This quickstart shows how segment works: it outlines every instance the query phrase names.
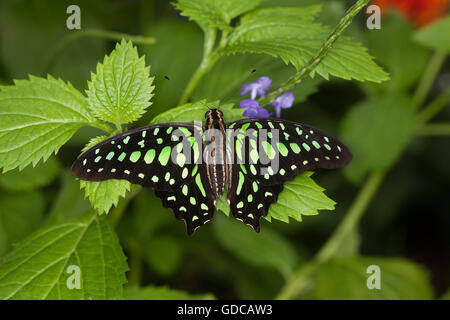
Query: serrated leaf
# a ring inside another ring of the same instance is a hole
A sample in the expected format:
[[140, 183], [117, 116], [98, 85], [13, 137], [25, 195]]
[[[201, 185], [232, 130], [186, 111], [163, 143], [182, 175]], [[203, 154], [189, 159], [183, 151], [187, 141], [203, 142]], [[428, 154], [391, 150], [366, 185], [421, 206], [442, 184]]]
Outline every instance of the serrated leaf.
[[[88, 181], [80, 180], [80, 187], [85, 190], [85, 195], [99, 214], [108, 213], [112, 206], [116, 206], [121, 196], [124, 197], [131, 187], [131, 183], [125, 180], [116, 180], [112, 179], [110, 180], [102, 181], [98, 182], [94, 181]], [[107, 138], [106, 136], [100, 136], [90, 140], [83, 150], [83, 152], [89, 149]]]
[[179, 0], [175, 5], [176, 8], [181, 11], [181, 15], [188, 17], [202, 25], [206, 25], [223, 29], [230, 28], [229, 24], [232, 19], [242, 14], [255, 8], [265, 0], [248, 0], [244, 1], [240, 0], [216, 0], [212, 1], [206, 0]]
[[[276, 57], [280, 57], [284, 62], [293, 64], [298, 71], [316, 54], [331, 31], [312, 20], [320, 7], [318, 6], [311, 7], [271, 8], [257, 10], [246, 15], [241, 19], [241, 23], [230, 35], [224, 51], [225, 54], [246, 53], [255, 53], [266, 54]], [[346, 37], [339, 37], [332, 49], [314, 71], [326, 79], [331, 75], [345, 79], [353, 79], [364, 81], [380, 82], [388, 79], [387, 74], [378, 66], [374, 63], [373, 59], [367, 52], [366, 48]]]
[[290, 243], [279, 234], [265, 226], [263, 232], [257, 234], [252, 229], [233, 219], [225, 217], [221, 215], [217, 215], [213, 224], [215, 235], [221, 245], [242, 261], [257, 267], [263, 267], [273, 269], [278, 271], [287, 279], [291, 276], [294, 269], [298, 265], [299, 258], [295, 250]]
[[133, 287], [125, 287], [124, 291], [124, 295], [127, 300], [215, 300], [214, 296], [211, 294], [196, 294], [192, 295], [184, 291], [177, 290], [162, 286], [159, 287], [155, 286], [149, 286], [141, 288], [132, 286]]
[[151, 124], [161, 123], [180, 122], [188, 122], [199, 121], [204, 122], [205, 118], [205, 114], [208, 110], [207, 106], [212, 109], [215, 108], [219, 108], [224, 114], [224, 121], [229, 122], [234, 121], [242, 118], [242, 115], [245, 110], [241, 108], [233, 108], [233, 104], [228, 104], [220, 105], [219, 101], [207, 102], [206, 100], [202, 100], [197, 102], [185, 104], [168, 110], [158, 115], [152, 119]]
[[1, 192], [0, 197], [0, 257], [11, 249], [12, 245], [24, 238], [38, 227], [44, 213], [44, 197], [39, 193], [35, 191], [31, 192], [11, 193]]
[[150, 101], [154, 87], [152, 85], [153, 77], [149, 77], [150, 71], [150, 67], [145, 67], [145, 57], [139, 57], [136, 47], [130, 42], [122, 40], [111, 53], [109, 56], [105, 56], [103, 63], [99, 63], [96, 69], [96, 73], [91, 75], [91, 79], [88, 83], [89, 88], [87, 92], [88, 96], [89, 108], [99, 119], [119, 125], [118, 124], [133, 122], [142, 116], [147, 107], [151, 105]]
[[306, 172], [295, 178], [295, 179], [284, 184], [283, 190], [280, 194], [277, 202], [271, 205], [267, 218], [269, 221], [273, 218], [279, 220], [289, 223], [289, 218], [292, 218], [298, 221], [302, 221], [302, 215], [315, 215], [319, 214], [318, 210], [334, 210], [335, 202], [326, 196], [323, 191], [326, 190], [317, 185], [311, 177], [314, 172]]
[[[99, 216], [93, 212], [89, 212], [79, 218], [62, 223], [49, 226], [35, 233], [22, 242], [0, 262], [0, 299], [68, 299], [72, 300], [83, 299], [123, 299], [122, 285], [126, 282], [125, 273], [128, 269], [126, 260], [116, 235], [104, 216]], [[66, 284], [73, 284], [73, 280], [68, 278], [76, 274], [67, 272], [69, 266], [79, 266], [81, 288], [70, 290]]]
[[46, 162], [38, 164], [35, 168], [27, 167], [23, 171], [16, 170], [0, 175], [0, 186], [6, 190], [15, 191], [22, 191], [35, 189], [50, 184], [57, 176], [61, 170], [61, 166], [55, 157], [50, 157]]
[[345, 117], [342, 124], [341, 137], [345, 141], [352, 151], [354, 157], [351, 163], [343, 170], [351, 180], [356, 182], [360, 181], [369, 170], [379, 169], [383, 169], [387, 168], [394, 163], [408, 143], [411, 134], [414, 127], [414, 114], [415, 106], [409, 98], [402, 96], [385, 96], [387, 97], [374, 98], [365, 101], [354, 106]]
[[414, 39], [418, 42], [426, 46], [434, 49], [443, 50], [449, 53], [450, 51], [450, 36], [449, 32], [450, 28], [450, 15], [447, 16], [416, 32]]
[[[351, 258], [335, 259], [320, 266], [317, 271], [316, 280], [316, 294], [319, 299], [353, 299], [364, 300], [387, 299], [391, 300], [424, 299], [433, 299], [433, 294], [428, 275], [421, 267], [407, 260], [398, 258], [357, 257]], [[374, 272], [367, 273], [367, 268], [372, 265], [379, 266], [380, 270], [381, 289], [371, 289], [367, 288], [367, 280]]]
[[47, 79], [30, 76], [30, 80], [16, 80], [14, 86], [6, 86], [0, 87], [0, 167], [6, 172], [15, 168], [22, 169], [30, 164], [36, 165], [41, 159], [46, 160], [53, 152], [57, 152], [62, 145], [81, 127], [95, 122], [86, 105], [85, 97], [70, 84], [49, 76]]

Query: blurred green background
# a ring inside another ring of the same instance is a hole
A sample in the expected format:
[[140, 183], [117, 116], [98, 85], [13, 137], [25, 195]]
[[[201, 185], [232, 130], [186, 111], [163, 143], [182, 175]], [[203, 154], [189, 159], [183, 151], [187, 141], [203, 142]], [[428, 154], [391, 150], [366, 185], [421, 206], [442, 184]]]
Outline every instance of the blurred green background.
[[[290, 278], [296, 268], [312, 258], [334, 231], [358, 193], [368, 173], [376, 166], [380, 154], [388, 153], [392, 155], [384, 166], [390, 170], [364, 215], [356, 233], [346, 243], [338, 257], [345, 257], [357, 254], [385, 257], [404, 257], [422, 266], [428, 271], [436, 298], [445, 293], [450, 285], [450, 136], [408, 136], [392, 146], [393, 150], [384, 150], [378, 139], [395, 140], [397, 129], [411, 113], [401, 111], [403, 100], [412, 95], [434, 51], [411, 40], [417, 27], [393, 12], [383, 18], [381, 30], [368, 30], [365, 25], [365, 15], [361, 13], [345, 33], [366, 45], [378, 64], [390, 73], [391, 79], [381, 84], [363, 83], [332, 78], [326, 81], [317, 77], [306, 81], [294, 90], [299, 103], [283, 113], [281, 117], [312, 125], [341, 138], [354, 149], [355, 160], [347, 169], [333, 172], [320, 171], [314, 175], [316, 182], [327, 189], [326, 194], [337, 202], [335, 211], [304, 218], [303, 222], [263, 221], [260, 234], [219, 213], [212, 222], [199, 229], [193, 237], [186, 236], [184, 224], [174, 219], [173, 213], [163, 207], [152, 191], [143, 190], [131, 201], [116, 228], [130, 266], [128, 278], [130, 285], [165, 285], [195, 294], [208, 292], [218, 298], [273, 298]], [[97, 63], [114, 48], [115, 40], [86, 36], [71, 38], [72, 31], [66, 29], [66, 7], [72, 3], [81, 6], [82, 30], [99, 29], [156, 38], [154, 45], [138, 45], [139, 54], [144, 54], [155, 80], [153, 104], [135, 126], [146, 125], [157, 114], [175, 106], [181, 95], [178, 89], [162, 78], [167, 74], [180, 86], [184, 88], [201, 59], [203, 35], [199, 27], [178, 14], [168, 0], [146, 1], [103, 0], [89, 1], [1, 0], [0, 5], [0, 84], [6, 85], [30, 75], [44, 76], [48, 73], [70, 82], [83, 92]], [[8, 252], [13, 244], [49, 221], [59, 221], [82, 214], [91, 207], [69, 170], [70, 165], [90, 138], [99, 134], [98, 130], [86, 128], [79, 131], [59, 153], [39, 169], [26, 168], [25, 172], [0, 176], [0, 213], [14, 211], [15, 215], [0, 223], [0, 256]], [[202, 81], [193, 94], [198, 98], [219, 99], [223, 102], [239, 102], [239, 89], [251, 69], [257, 69], [256, 76], [268, 75], [273, 79], [275, 88], [296, 70], [277, 59], [260, 55], [224, 57]], [[349, 1], [271, 0], [263, 6], [302, 5], [325, 2], [319, 21], [333, 27], [344, 14]], [[347, 296], [327, 292], [326, 288], [333, 280], [319, 277], [299, 298], [338, 298]], [[424, 104], [448, 89], [450, 81], [450, 64], [447, 59], [436, 78]], [[446, 108], [437, 116], [440, 122], [450, 121], [450, 108]], [[371, 134], [376, 141], [365, 149], [365, 140]], [[353, 281], [337, 274], [340, 281]]]

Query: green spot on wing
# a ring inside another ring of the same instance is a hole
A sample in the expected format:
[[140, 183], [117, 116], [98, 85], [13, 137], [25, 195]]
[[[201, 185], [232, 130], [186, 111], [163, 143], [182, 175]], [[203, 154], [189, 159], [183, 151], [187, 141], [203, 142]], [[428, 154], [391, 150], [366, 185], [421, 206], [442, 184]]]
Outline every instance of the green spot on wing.
[[297, 143], [290, 143], [290, 145], [289, 145], [292, 151], [296, 154], [300, 153], [301, 150]]
[[132, 153], [131, 153], [130, 157], [130, 161], [134, 163], [135, 163], [139, 160], [141, 156], [141, 152], [140, 151], [136, 151]]
[[286, 155], [287, 157], [288, 151], [288, 150], [284, 144], [280, 142], [278, 142], [277, 145], [277, 147], [281, 155], [285, 157]]
[[203, 196], [203, 197], [207, 197], [206, 196], [205, 190], [202, 184], [200, 174], [197, 174], [195, 180], [195, 181]]
[[147, 151], [144, 157], [144, 160], [146, 164], [151, 164], [153, 161], [155, 157], [156, 152], [155, 149], [151, 149]]
[[171, 148], [170, 146], [165, 146], [161, 151], [158, 157], [158, 160], [162, 166], [166, 166], [170, 158]]
[[118, 161], [122, 162], [125, 158], [126, 157], [126, 153], [124, 152], [123, 152], [119, 155], [118, 160]]
[[238, 184], [236, 192], [237, 195], [239, 195], [242, 189], [243, 184], [244, 182], [244, 178], [245, 180], [244, 176], [242, 172], [239, 172], [239, 177]]

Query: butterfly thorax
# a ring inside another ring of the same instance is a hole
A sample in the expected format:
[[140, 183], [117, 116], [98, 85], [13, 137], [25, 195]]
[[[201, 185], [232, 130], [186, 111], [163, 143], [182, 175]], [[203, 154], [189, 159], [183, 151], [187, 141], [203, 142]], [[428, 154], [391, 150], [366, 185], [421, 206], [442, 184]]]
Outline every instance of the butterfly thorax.
[[205, 141], [204, 160], [207, 166], [207, 178], [212, 190], [217, 196], [221, 196], [223, 194], [226, 177], [226, 146], [225, 139], [226, 125], [223, 119], [223, 115], [221, 111], [216, 109], [212, 109], [205, 114], [206, 121], [204, 137]]

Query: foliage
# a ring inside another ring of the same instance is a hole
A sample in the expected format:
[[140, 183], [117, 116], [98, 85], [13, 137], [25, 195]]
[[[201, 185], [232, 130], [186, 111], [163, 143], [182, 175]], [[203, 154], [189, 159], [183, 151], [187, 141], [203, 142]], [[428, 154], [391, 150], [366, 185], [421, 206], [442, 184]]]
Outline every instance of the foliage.
[[[0, 3], [0, 41], [3, 49], [0, 59], [0, 299], [203, 299], [226, 298], [265, 299], [271, 298], [366, 299], [428, 299], [448, 297], [448, 262], [445, 258], [448, 221], [441, 217], [447, 208], [445, 184], [439, 181], [449, 179], [448, 163], [449, 153], [446, 141], [415, 137], [426, 131], [448, 136], [445, 122], [436, 127], [430, 122], [450, 101], [446, 77], [438, 75], [448, 52], [448, 16], [420, 30], [394, 14], [383, 17], [381, 30], [366, 30], [362, 21], [350, 22], [369, 0], [359, 0], [346, 12], [348, 1], [312, 1], [230, 0], [180, 0], [172, 4], [118, 2], [113, 4], [100, 0], [101, 5], [86, 4], [86, 22], [90, 29], [105, 25], [115, 30], [138, 30], [144, 36], [114, 35], [115, 44], [109, 31], [97, 30], [95, 40], [60, 34], [55, 12], [43, 6], [38, 21], [29, 18], [29, 7], [20, 3]], [[262, 105], [288, 89], [296, 94], [295, 106], [282, 114], [288, 119], [311, 124], [339, 137], [352, 149], [354, 160], [344, 171], [345, 175], [335, 172], [306, 172], [286, 184], [276, 203], [272, 205], [259, 234], [230, 217], [226, 198], [218, 199], [216, 218], [193, 237], [186, 237], [184, 227], [151, 191], [138, 189], [122, 179], [99, 182], [76, 181], [68, 168], [76, 157], [101, 141], [136, 126], [175, 121], [203, 121], [207, 107], [221, 109], [227, 122], [243, 118], [239, 94], [240, 85], [266, 74], [274, 80], [269, 96], [260, 100]], [[381, 267], [381, 290], [369, 290], [366, 285], [368, 265]], [[70, 290], [67, 284], [73, 280], [70, 266], [80, 267], [81, 289]], [[149, 36], [156, 38], [156, 44], [136, 47], [140, 42]], [[58, 4], [61, 13], [70, 3], [65, 0]], [[185, 92], [178, 95], [175, 86], [186, 86]], [[174, 19], [174, 8], [183, 17]], [[323, 210], [333, 210], [333, 214], [319, 214]], [[430, 271], [437, 280], [430, 284]], [[111, 13], [100, 9], [111, 5]], [[381, 189], [383, 178], [390, 181]], [[442, 121], [449, 120], [444, 111]]]
[[[122, 285], [126, 282], [125, 273], [127, 269], [126, 259], [122, 251], [115, 233], [104, 217], [99, 216], [93, 212], [88, 212], [79, 218], [47, 227], [40, 230], [16, 246], [14, 250], [2, 259], [0, 270], [0, 280], [2, 284], [0, 291], [0, 298], [5, 299], [123, 299], [123, 292]], [[81, 276], [81, 290], [70, 290], [66, 284], [72, 272], [69, 266], [79, 266]]]

